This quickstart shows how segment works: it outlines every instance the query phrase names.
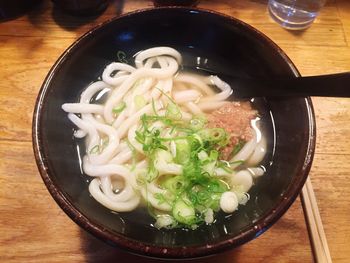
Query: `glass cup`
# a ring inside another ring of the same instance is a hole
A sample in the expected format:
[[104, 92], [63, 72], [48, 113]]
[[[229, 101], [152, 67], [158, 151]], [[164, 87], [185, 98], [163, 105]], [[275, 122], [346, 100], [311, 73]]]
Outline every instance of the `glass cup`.
[[283, 27], [288, 29], [297, 30], [301, 30], [309, 27], [313, 22], [318, 15], [326, 0], [269, 0], [268, 5], [268, 9], [271, 16], [275, 21]]

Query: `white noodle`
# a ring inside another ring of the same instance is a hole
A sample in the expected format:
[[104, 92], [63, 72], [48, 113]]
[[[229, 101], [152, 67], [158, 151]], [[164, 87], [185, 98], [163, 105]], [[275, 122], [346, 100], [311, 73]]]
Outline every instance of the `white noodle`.
[[95, 199], [106, 207], [112, 210], [120, 212], [126, 212], [134, 210], [139, 204], [140, 202], [140, 196], [138, 195], [133, 195], [133, 197], [126, 201], [116, 201], [104, 194], [100, 187], [100, 184], [98, 179], [93, 179], [89, 185], [89, 190], [91, 194]]
[[[140, 203], [142, 198], [159, 211], [168, 212], [174, 208], [168, 203], [159, 201], [159, 195], [170, 195], [155, 180], [144, 182], [138, 182], [139, 175], [143, 175], [149, 171], [150, 165], [148, 157], [145, 153], [144, 144], [140, 143], [137, 132], [142, 126], [141, 119], [145, 115], [167, 116], [167, 105], [174, 102], [180, 106], [178, 112], [182, 120], [189, 121], [195, 116], [210, 112], [223, 106], [232, 92], [230, 86], [216, 76], [205, 77], [193, 74], [183, 73], [178, 73], [182, 58], [179, 52], [169, 47], [156, 47], [139, 52], [135, 58], [135, 67], [119, 62], [114, 62], [106, 66], [102, 75], [102, 81], [97, 81], [88, 86], [81, 94], [79, 103], [64, 103], [61, 108], [68, 113], [68, 119], [79, 128], [74, 133], [75, 138], [84, 138], [86, 145], [86, 154], [83, 159], [83, 172], [93, 178], [89, 185], [89, 190], [94, 199], [106, 207], [114, 211], [120, 212], [133, 211]], [[257, 167], [266, 154], [266, 141], [256, 129], [255, 137], [244, 146], [230, 161], [234, 162], [230, 168], [234, 169], [240, 165], [239, 161], [246, 161], [249, 168], [231, 173], [223, 168], [208, 165], [207, 170], [224, 180], [232, 189], [224, 193], [220, 201], [220, 205], [223, 211], [229, 213], [233, 212], [239, 204], [245, 203], [248, 199], [243, 197], [253, 184], [253, 178], [261, 176], [266, 172], [263, 168]], [[160, 136], [165, 140], [163, 145], [170, 150], [157, 150], [153, 164], [159, 175], [173, 178], [183, 174], [184, 167], [174, 161], [178, 149], [176, 141], [171, 138], [181, 137], [184, 133], [180, 131], [175, 131], [160, 120], [151, 123], [149, 127], [151, 131], [159, 131]], [[173, 224], [174, 218], [162, 214], [158, 219], [157, 224], [165, 227]], [[207, 209], [204, 214], [206, 223], [212, 223], [214, 218], [212, 209]], [[97, 103], [102, 97], [107, 99], [104, 104]], [[221, 90], [218, 94], [214, 92], [213, 86]]]
[[151, 48], [144, 51], [139, 52], [136, 57], [135, 59], [135, 63], [137, 67], [137, 68], [141, 68], [142, 66], [143, 61], [149, 58], [156, 57], [164, 55], [173, 57], [177, 60], [178, 64], [181, 64], [182, 60], [181, 54], [179, 52], [172, 48], [166, 47], [154, 47], [156, 48]]
[[187, 109], [194, 115], [200, 115], [204, 113], [202, 111], [194, 102], [190, 101], [188, 102], [187, 102], [184, 104]]
[[201, 110], [206, 112], [215, 110], [220, 108], [224, 105], [228, 103], [227, 101], [208, 101], [206, 102], [201, 102], [197, 104], [197, 107]]
[[201, 96], [201, 94], [199, 91], [195, 90], [184, 90], [186, 91], [181, 91], [173, 93], [173, 96], [176, 103], [180, 104], [185, 102], [194, 101], [198, 100]]
[[[102, 75], [102, 78], [104, 82], [110, 85], [117, 86], [115, 85], [119, 85], [124, 81], [125, 81], [128, 75], [125, 74], [125, 73], [130, 73], [136, 70], [135, 69], [135, 68], [123, 63], [114, 63], [116, 62], [109, 64], [105, 69]], [[115, 74], [113, 78], [111, 75], [112, 73], [116, 71], [120, 71], [125, 72], [124, 74]]]
[[62, 105], [62, 109], [67, 112], [72, 113], [90, 113], [99, 114], [103, 114], [103, 106], [100, 105], [90, 104], [85, 105], [80, 103], [66, 103]]
[[175, 77], [175, 81], [180, 82], [186, 83], [190, 85], [195, 88], [199, 89], [199, 90], [207, 95], [214, 95], [214, 93], [213, 89], [208, 86], [201, 78], [199, 78], [192, 74], [186, 74], [180, 73]]

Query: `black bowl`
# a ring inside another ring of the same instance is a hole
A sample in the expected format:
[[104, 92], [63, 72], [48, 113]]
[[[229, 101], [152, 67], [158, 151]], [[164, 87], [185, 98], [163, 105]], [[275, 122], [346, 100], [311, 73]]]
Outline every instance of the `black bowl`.
[[268, 170], [266, 175], [260, 178], [250, 192], [251, 200], [230, 217], [222, 216], [210, 226], [203, 226], [195, 230], [176, 229], [172, 230], [158, 230], [150, 226], [146, 220], [140, 220], [141, 214], [113, 213], [99, 204], [89, 195], [87, 182], [89, 178], [81, 173], [79, 162], [79, 153], [72, 135], [74, 128], [61, 108], [62, 103], [77, 101], [82, 90], [90, 83], [98, 79], [107, 64], [121, 58], [120, 54], [127, 54], [122, 59], [130, 60], [136, 52], [153, 46], [171, 46], [185, 54], [184, 64], [188, 67], [196, 67], [215, 72], [247, 77], [299, 76], [297, 69], [281, 49], [260, 32], [239, 20], [210, 11], [174, 7], [145, 10], [127, 14], [107, 22], [88, 32], [67, 49], [52, 68], [45, 80], [38, 97], [34, 113], [33, 130], [34, 151], [41, 175], [52, 196], [65, 212], [81, 227], [108, 243], [138, 254], [155, 257], [172, 258], [189, 258], [210, 255], [235, 247], [257, 237], [275, 223], [289, 207], [298, 195], [307, 177], [313, 157], [315, 144], [315, 126], [313, 109], [309, 98], [260, 99], [264, 106], [261, 110], [261, 114], [271, 121], [267, 128], [270, 137]]

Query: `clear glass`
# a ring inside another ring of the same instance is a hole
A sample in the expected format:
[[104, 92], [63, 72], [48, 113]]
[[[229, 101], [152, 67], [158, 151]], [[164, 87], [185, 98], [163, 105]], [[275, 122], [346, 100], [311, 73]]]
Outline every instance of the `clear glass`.
[[288, 29], [299, 30], [304, 29], [310, 26], [318, 15], [326, 0], [269, 0], [268, 5], [268, 9], [271, 16], [275, 21], [283, 27]]

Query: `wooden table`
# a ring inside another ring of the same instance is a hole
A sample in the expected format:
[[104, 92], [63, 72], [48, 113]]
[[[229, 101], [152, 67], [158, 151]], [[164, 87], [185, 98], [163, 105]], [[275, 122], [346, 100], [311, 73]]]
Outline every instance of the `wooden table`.
[[[65, 215], [50, 196], [39, 175], [32, 152], [31, 127], [33, 108], [37, 94], [47, 72], [62, 52], [76, 39], [86, 31], [102, 21], [128, 11], [146, 7], [153, 7], [151, 1], [143, 0], [119, 1], [113, 4], [98, 18], [76, 18], [63, 14], [52, 6], [51, 1], [45, 1], [37, 8], [26, 15], [15, 20], [0, 23], [0, 262], [161, 262], [154, 260], [141, 258], [110, 247], [84, 232]], [[328, 98], [312, 98], [317, 118], [317, 144], [316, 153], [310, 176], [314, 187], [333, 262], [349, 262], [350, 250], [350, 99]], [[311, 28], [302, 32], [289, 32], [280, 27], [269, 17], [264, 0], [226, 0], [208, 1], [202, 0], [199, 6], [234, 16], [252, 25], [263, 32], [279, 45], [290, 57], [303, 75], [310, 75], [350, 71], [350, 2], [346, 0], [329, 1]], [[299, 198], [287, 213], [267, 232], [255, 240], [239, 248], [214, 257], [195, 261], [202, 262], [313, 262], [312, 252], [301, 203]]]

